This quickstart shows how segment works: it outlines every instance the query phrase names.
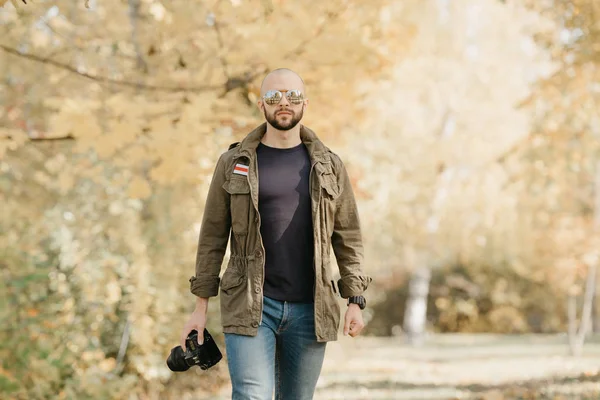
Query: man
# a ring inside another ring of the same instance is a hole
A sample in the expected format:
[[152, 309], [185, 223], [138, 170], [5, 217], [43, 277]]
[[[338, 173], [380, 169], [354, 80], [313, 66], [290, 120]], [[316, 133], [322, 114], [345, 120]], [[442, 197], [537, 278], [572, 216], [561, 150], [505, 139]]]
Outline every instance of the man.
[[[257, 104], [267, 120], [219, 157], [209, 189], [199, 237], [195, 275], [190, 280], [192, 293], [197, 296], [195, 310], [181, 333], [181, 346], [192, 328], [202, 333], [206, 324], [208, 299], [220, 293], [221, 321], [225, 338], [227, 360], [232, 383], [232, 400], [271, 400], [274, 388], [276, 400], [287, 399], [299, 400], [312, 399], [321, 370], [327, 341], [337, 340], [340, 312], [337, 295], [349, 299], [344, 321], [344, 335], [358, 336], [364, 325], [361, 311], [365, 304], [363, 294], [372, 279], [362, 272], [362, 241], [356, 205], [348, 175], [340, 158], [326, 147], [311, 130], [300, 124], [308, 102], [303, 80], [289, 69], [277, 69], [266, 76], [261, 87], [261, 97]], [[330, 246], [337, 258], [341, 279], [335, 284], [330, 272]], [[220, 269], [229, 239], [231, 256], [224, 274], [219, 278]]]

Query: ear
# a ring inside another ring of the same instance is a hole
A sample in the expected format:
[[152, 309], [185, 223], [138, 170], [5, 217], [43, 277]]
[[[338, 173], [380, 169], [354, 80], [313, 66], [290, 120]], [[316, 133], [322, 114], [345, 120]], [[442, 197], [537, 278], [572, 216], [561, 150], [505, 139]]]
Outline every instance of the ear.
[[259, 110], [264, 112], [264, 104], [262, 100], [258, 100], [257, 103], [257, 107], [258, 105]]

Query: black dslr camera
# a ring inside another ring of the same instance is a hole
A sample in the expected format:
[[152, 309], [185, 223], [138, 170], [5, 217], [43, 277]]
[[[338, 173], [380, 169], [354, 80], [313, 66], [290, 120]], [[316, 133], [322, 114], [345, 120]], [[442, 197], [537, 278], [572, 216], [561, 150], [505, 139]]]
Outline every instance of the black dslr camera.
[[201, 369], [205, 370], [215, 365], [222, 359], [222, 355], [217, 345], [205, 327], [204, 332], [204, 340], [202, 345], [198, 345], [198, 333], [195, 329], [190, 332], [186, 340], [186, 351], [185, 354], [181, 346], [174, 347], [168, 357], [167, 362], [169, 369], [175, 372], [180, 372], [188, 370], [191, 366], [198, 365]]

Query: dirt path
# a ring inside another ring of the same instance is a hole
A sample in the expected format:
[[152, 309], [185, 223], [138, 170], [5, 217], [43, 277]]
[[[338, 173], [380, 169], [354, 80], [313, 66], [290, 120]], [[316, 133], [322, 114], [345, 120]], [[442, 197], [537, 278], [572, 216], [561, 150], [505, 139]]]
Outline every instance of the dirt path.
[[[586, 345], [583, 356], [576, 359], [569, 356], [566, 336], [435, 335], [428, 338], [426, 345], [421, 348], [413, 348], [404, 344], [401, 338], [340, 337], [338, 342], [329, 342], [322, 373], [317, 386], [316, 400], [380, 400], [384, 399], [421, 400], [459, 400], [548, 399], [600, 399], [600, 340]], [[227, 399], [231, 388], [226, 386], [221, 392], [219, 399]]]
[[338, 342], [330, 344], [315, 400], [352, 399], [412, 399], [416, 400], [437, 399], [475, 399], [479, 398], [500, 399], [519, 398], [517, 393], [531, 387], [553, 396], [560, 395], [569, 399], [584, 398], [581, 392], [589, 393], [590, 399], [600, 399], [600, 343], [587, 344], [583, 357], [576, 359], [569, 356], [566, 337], [550, 336], [441, 335], [430, 337], [426, 346], [419, 348], [408, 347], [398, 338], [341, 338]]

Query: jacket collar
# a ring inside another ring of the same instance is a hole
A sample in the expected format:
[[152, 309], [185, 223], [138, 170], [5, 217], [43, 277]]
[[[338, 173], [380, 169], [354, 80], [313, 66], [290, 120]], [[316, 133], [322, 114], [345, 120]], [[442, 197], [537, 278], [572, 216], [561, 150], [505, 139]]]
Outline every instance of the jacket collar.
[[[301, 124], [300, 129], [300, 136], [301, 140], [307, 148], [311, 159], [314, 162], [319, 161], [324, 162], [328, 160], [327, 154], [329, 150], [322, 142], [312, 130]], [[264, 122], [252, 131], [242, 140], [238, 152], [238, 156], [244, 155], [253, 160], [257, 148], [266, 131], [268, 123]]]

